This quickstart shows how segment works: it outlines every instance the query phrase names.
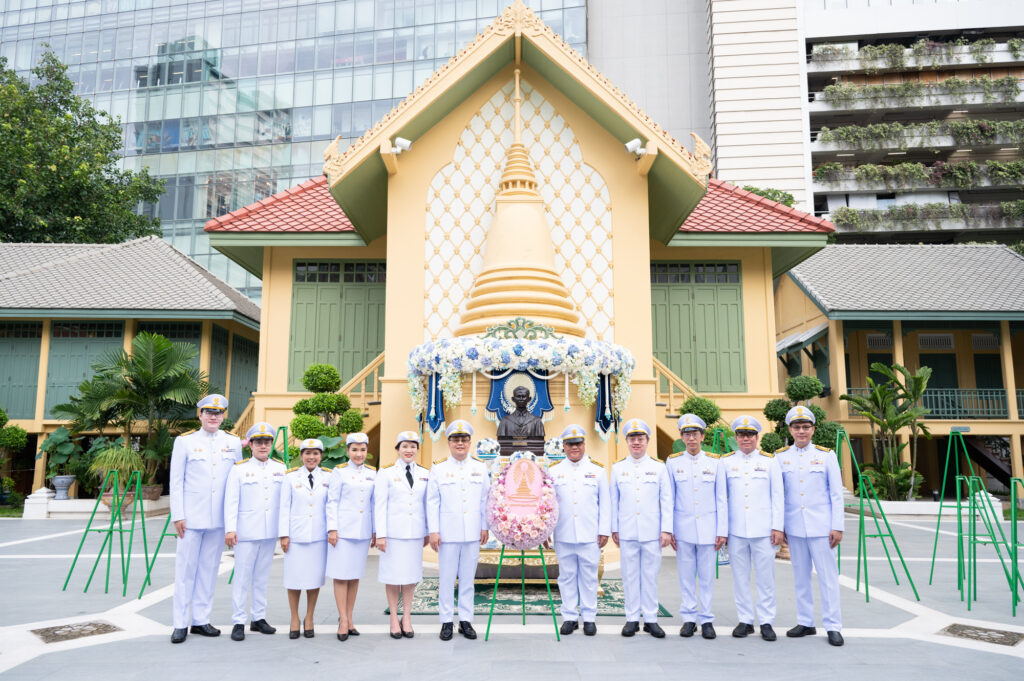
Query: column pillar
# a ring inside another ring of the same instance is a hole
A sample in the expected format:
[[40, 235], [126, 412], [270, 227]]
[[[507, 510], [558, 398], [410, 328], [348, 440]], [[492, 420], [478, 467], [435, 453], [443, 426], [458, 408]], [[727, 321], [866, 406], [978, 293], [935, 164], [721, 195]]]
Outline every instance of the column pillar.
[[[828, 404], [828, 408], [835, 421], [846, 426], [848, 422], [848, 406], [838, 398], [847, 392], [847, 387], [845, 364], [845, 340], [842, 320], [828, 320], [828, 327], [829, 369], [831, 393]], [[842, 469], [843, 484], [852, 491], [854, 487], [852, 455], [845, 447], [841, 454], [840, 464]]]
[[1000, 353], [1004, 386], [1006, 390], [1006, 399], [1008, 411], [1008, 419], [1011, 424], [1019, 427], [1010, 427], [1011, 461], [1011, 469], [1013, 477], [1024, 477], [1024, 466], [1022, 466], [1022, 450], [1019, 426], [1021, 422], [1019, 415], [1015, 379], [1014, 358], [1013, 360], [1010, 324], [1006, 319], [1000, 322]]
[[[905, 367], [904, 350], [902, 324], [901, 320], [893, 320], [893, 357], [894, 363]], [[911, 453], [908, 446], [901, 450], [900, 458], [901, 462], [911, 463]], [[904, 441], [909, 441], [902, 433], [897, 436], [897, 444]]]

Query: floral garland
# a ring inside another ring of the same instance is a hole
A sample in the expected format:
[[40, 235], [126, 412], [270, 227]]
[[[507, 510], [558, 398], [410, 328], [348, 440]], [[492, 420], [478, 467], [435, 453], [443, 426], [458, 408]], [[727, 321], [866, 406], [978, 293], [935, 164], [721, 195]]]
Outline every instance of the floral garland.
[[611, 406], [617, 416], [626, 408], [631, 394], [631, 378], [636, 363], [632, 353], [625, 347], [601, 341], [559, 338], [542, 340], [500, 339], [466, 337], [432, 341], [416, 347], [410, 352], [407, 371], [408, 387], [413, 409], [420, 414], [428, 408], [428, 379], [433, 374], [438, 374], [438, 385], [448, 406], [454, 407], [462, 403], [462, 374], [475, 372], [532, 371], [565, 372], [577, 387], [580, 400], [584, 406], [592, 406], [596, 401], [599, 375], [609, 375], [615, 377]]
[[486, 517], [489, 529], [505, 546], [517, 550], [528, 550], [537, 547], [551, 536], [558, 518], [558, 506], [552, 478], [544, 468], [538, 467], [543, 477], [540, 497], [535, 514], [531, 516], [514, 515], [509, 512], [504, 483], [511, 466], [506, 466], [495, 478], [488, 495]]

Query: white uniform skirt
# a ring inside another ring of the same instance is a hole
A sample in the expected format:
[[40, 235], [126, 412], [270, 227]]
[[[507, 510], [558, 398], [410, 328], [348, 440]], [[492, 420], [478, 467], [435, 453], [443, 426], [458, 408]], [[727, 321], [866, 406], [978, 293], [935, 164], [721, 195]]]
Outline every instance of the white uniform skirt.
[[387, 538], [385, 551], [379, 555], [378, 582], [390, 585], [400, 585], [415, 584], [422, 580], [423, 539], [409, 539]]
[[283, 584], [286, 589], [297, 590], [304, 590], [317, 589], [323, 586], [325, 579], [325, 570], [328, 544], [326, 540], [306, 543], [290, 542], [289, 549], [284, 555], [284, 571]]
[[333, 579], [344, 580], [361, 579], [364, 573], [369, 549], [370, 539], [347, 539], [339, 537], [336, 547], [328, 547], [326, 566], [326, 576]]

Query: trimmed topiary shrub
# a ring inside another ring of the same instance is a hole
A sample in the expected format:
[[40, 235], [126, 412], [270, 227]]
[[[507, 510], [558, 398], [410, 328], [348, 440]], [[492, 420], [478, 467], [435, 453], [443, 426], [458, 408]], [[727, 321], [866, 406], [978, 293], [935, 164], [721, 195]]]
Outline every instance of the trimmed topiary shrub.
[[290, 421], [290, 434], [296, 439], [301, 440], [312, 438], [319, 438], [327, 434], [328, 430], [327, 426], [318, 418], [310, 414], [298, 414]]
[[306, 390], [313, 393], [335, 393], [341, 386], [341, 378], [337, 369], [331, 365], [323, 364], [314, 364], [307, 367], [303, 375], [302, 383]]
[[721, 416], [721, 410], [714, 401], [703, 397], [695, 396], [686, 400], [678, 410], [680, 414], [692, 413], [701, 418], [707, 425], [709, 430], [712, 428], [714, 423], [720, 420]]
[[761, 437], [759, 445], [760, 449], [769, 453], [773, 453], [786, 447], [786, 444], [783, 439], [782, 436], [774, 432], [768, 432]]
[[812, 376], [794, 376], [787, 380], [786, 387], [786, 394], [794, 403], [804, 402], [820, 395], [823, 389], [823, 385], [820, 380]]

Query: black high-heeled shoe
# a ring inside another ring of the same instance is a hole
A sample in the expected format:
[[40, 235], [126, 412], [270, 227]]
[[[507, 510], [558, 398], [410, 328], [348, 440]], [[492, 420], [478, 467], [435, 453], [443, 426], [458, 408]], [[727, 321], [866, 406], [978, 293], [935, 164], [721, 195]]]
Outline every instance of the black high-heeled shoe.
[[315, 634], [314, 629], [311, 628], [309, 629], [304, 630], [303, 635], [306, 638], [313, 638]]
[[342, 634], [338, 633], [340, 634], [337, 634], [337, 639], [340, 641], [345, 641], [348, 639], [349, 635], [348, 633]]
[[399, 632], [395, 632], [393, 631], [389, 632], [392, 639], [401, 639], [403, 636], [403, 632], [400, 630]]
[[405, 628], [403, 627], [400, 622], [400, 629], [403, 637], [408, 638], [413, 638], [414, 636], [414, 631], [411, 629], [407, 631], [403, 629]]
[[289, 639], [295, 639], [299, 638], [300, 633], [299, 630], [290, 630], [289, 633]]

